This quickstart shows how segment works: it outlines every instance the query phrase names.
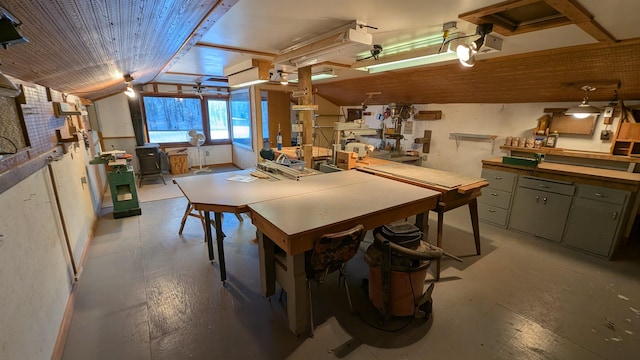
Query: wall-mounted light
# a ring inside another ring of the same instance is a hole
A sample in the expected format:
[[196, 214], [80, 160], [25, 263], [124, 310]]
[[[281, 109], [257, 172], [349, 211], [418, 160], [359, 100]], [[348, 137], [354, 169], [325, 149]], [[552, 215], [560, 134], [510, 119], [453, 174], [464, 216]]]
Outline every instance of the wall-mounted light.
[[460, 45], [456, 48], [456, 52], [459, 60], [462, 65], [467, 67], [471, 67], [475, 65], [475, 56], [478, 52], [484, 43], [486, 35], [490, 33], [493, 28], [493, 24], [486, 23], [488, 24], [481, 24], [476, 27], [476, 34], [481, 36], [470, 44]]
[[582, 119], [586, 118], [593, 115], [600, 115], [600, 109], [596, 107], [589, 104], [588, 101], [588, 92], [595, 91], [597, 88], [587, 85], [586, 85], [581, 88], [585, 93], [582, 103], [576, 106], [572, 107], [565, 111], [565, 115], [572, 115], [577, 118]]
[[131, 83], [134, 79], [130, 74], [126, 74], [125, 76], [124, 74], [124, 79], [127, 86], [124, 92], [124, 94], [131, 98], [135, 98], [136, 97], [136, 93], [132, 86], [131, 87]]
[[288, 85], [288, 74], [281, 71], [279, 71], [280, 75], [280, 84], [283, 85]]

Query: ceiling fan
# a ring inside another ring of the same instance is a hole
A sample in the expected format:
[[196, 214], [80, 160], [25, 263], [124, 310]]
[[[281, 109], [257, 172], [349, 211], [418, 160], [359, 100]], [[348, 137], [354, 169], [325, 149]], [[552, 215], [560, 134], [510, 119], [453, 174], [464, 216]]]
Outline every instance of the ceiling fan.
[[204, 92], [207, 88], [207, 87], [202, 85], [201, 81], [196, 81], [196, 85], [194, 86], [193, 87], [194, 94], [200, 97], [201, 100], [203, 97], [203, 90]]

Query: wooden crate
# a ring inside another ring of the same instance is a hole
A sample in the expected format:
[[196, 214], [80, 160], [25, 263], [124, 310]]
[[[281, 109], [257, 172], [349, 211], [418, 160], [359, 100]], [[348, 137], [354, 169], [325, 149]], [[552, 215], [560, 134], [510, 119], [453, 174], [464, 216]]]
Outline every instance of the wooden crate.
[[186, 152], [184, 153], [168, 153], [169, 160], [170, 166], [170, 173], [174, 175], [185, 174], [189, 172], [188, 160], [188, 156]]

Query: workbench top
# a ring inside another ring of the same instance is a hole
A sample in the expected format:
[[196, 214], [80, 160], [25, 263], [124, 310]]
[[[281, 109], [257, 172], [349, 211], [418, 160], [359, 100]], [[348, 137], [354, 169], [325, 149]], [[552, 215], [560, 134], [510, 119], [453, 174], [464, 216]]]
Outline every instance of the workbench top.
[[633, 183], [640, 183], [640, 173], [632, 173], [624, 171], [590, 167], [546, 162], [540, 163], [534, 168], [523, 166], [504, 164], [501, 157], [496, 158], [491, 158], [482, 160], [482, 164], [528, 171], [533, 171], [533, 173], [556, 173], [571, 176], [598, 178], [611, 181]]

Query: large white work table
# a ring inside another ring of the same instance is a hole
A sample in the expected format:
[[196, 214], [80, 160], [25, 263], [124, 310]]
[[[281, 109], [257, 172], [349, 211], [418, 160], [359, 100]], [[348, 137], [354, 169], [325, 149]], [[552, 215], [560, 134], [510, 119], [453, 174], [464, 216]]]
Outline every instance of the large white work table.
[[[176, 179], [177, 184], [196, 210], [204, 210], [206, 222], [210, 220], [209, 211], [215, 212], [218, 252], [222, 277], [224, 272], [223, 237], [220, 216], [221, 211], [234, 213], [249, 212], [258, 233], [262, 295], [269, 296], [274, 293], [276, 280], [274, 244], [286, 252], [286, 272], [278, 280], [287, 291], [288, 299], [287, 309], [290, 329], [298, 335], [308, 329], [308, 302], [305, 283], [304, 252], [312, 249], [314, 241], [323, 234], [344, 230], [361, 223], [367, 230], [434, 209], [437, 203], [440, 193], [432, 190], [356, 171], [345, 171], [305, 177], [297, 181], [290, 180], [270, 181], [261, 179], [246, 183], [227, 181], [229, 177], [238, 174], [249, 174], [244, 171], [209, 175], [203, 175]], [[208, 225], [206, 235], [211, 260], [213, 258], [211, 232]]]

